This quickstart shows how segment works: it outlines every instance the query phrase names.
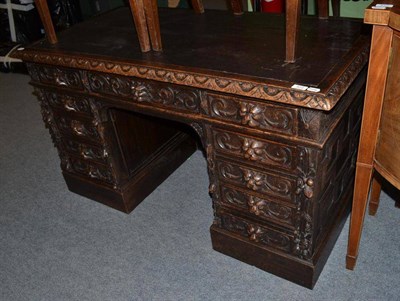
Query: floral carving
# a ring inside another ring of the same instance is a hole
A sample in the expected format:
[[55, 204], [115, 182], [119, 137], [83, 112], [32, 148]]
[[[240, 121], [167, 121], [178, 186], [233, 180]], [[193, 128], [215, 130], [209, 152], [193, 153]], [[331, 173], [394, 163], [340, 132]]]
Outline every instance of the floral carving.
[[258, 172], [253, 170], [225, 162], [220, 162], [218, 166], [220, 174], [225, 180], [242, 185], [254, 191], [260, 192], [268, 194], [282, 197], [286, 199], [292, 199], [291, 191], [293, 186], [292, 181], [288, 179], [275, 176], [271, 174], [263, 173]]
[[250, 241], [264, 245], [287, 252], [290, 252], [293, 238], [290, 234], [278, 232], [266, 227], [262, 227], [251, 222], [238, 217], [234, 216], [230, 214], [222, 213], [218, 213], [221, 221], [220, 223], [220, 227], [238, 234], [248, 238]]
[[246, 138], [245, 138], [243, 142], [243, 144], [242, 148], [244, 152], [244, 157], [253, 161], [258, 161], [262, 160], [262, 156], [264, 152], [264, 145], [262, 142]]
[[97, 93], [102, 93], [110, 95], [121, 96], [140, 103], [154, 103], [169, 107], [186, 110], [198, 112], [200, 111], [200, 92], [198, 91], [186, 88], [177, 89], [171, 86], [165, 86], [158, 83], [137, 80], [132, 78], [100, 73], [88, 72], [87, 76], [89, 84], [89, 89]]
[[260, 189], [263, 184], [263, 176], [259, 173], [249, 170], [244, 170], [244, 179], [246, 182], [246, 186], [251, 189], [255, 191], [261, 190]]
[[249, 137], [245, 137], [239, 134], [228, 132], [223, 132], [215, 129], [214, 133], [217, 149], [218, 150], [243, 157], [248, 160], [262, 163], [268, 166], [278, 166], [285, 169], [294, 169], [293, 163], [297, 152], [295, 148], [268, 141], [254, 139]]

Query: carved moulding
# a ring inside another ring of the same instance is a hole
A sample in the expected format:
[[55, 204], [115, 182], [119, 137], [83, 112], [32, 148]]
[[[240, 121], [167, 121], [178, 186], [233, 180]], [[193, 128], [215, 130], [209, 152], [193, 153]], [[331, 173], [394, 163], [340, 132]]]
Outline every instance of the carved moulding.
[[327, 93], [317, 93], [306, 91], [294, 91], [290, 88], [293, 83], [286, 83], [279, 86], [273, 83], [269, 84], [255, 80], [245, 80], [239, 79], [222, 74], [217, 76], [190, 71], [184, 71], [145, 65], [132, 64], [116, 61], [109, 61], [101, 59], [86, 58], [80, 54], [80, 56], [50, 53], [28, 49], [13, 52], [13, 57], [19, 58], [26, 62], [30, 62], [90, 70], [148, 79], [221, 92], [267, 100], [283, 103], [287, 103], [299, 106], [323, 110], [331, 110], [347, 89], [353, 80], [365, 65], [368, 59], [368, 46], [359, 51], [356, 58], [340, 76], [334, 85], [327, 89]]

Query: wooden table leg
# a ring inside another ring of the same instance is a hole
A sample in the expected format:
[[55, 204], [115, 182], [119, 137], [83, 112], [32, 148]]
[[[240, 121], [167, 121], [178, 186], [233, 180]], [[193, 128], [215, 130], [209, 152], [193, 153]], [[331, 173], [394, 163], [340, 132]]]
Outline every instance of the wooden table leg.
[[155, 51], [162, 51], [162, 46], [160, 29], [158, 11], [158, 7], [157, 0], [143, 0], [144, 2], [144, 6], [146, 17], [147, 24], [149, 32], [152, 48]]
[[289, 63], [295, 62], [296, 56], [297, 45], [299, 28], [300, 26], [300, 20], [301, 0], [286, 0], [286, 57], [285, 61]]
[[204, 8], [203, 1], [201, 0], [191, 0], [192, 5], [194, 10], [197, 14], [201, 14], [204, 13]]
[[354, 191], [353, 200], [353, 206], [351, 216], [348, 246], [346, 261], [346, 268], [353, 270], [356, 263], [367, 201], [371, 178], [373, 170], [373, 159], [377, 137], [387, 75], [386, 71], [388, 66], [390, 51], [390, 47], [393, 33], [391, 29], [387, 27], [374, 25], [371, 44], [371, 49], [363, 115], [361, 128], [360, 143], [358, 152]]
[[137, 33], [139, 40], [140, 47], [142, 52], [147, 52], [151, 50], [151, 47], [149, 37], [145, 13], [144, 9], [143, 0], [129, 0], [129, 2]]
[[334, 17], [339, 17], [340, 15], [340, 0], [331, 0], [332, 6], [332, 13]]
[[372, 180], [370, 196], [369, 205], [369, 215], [374, 216], [376, 213], [379, 205], [381, 189], [381, 185], [380, 180], [379, 182], [376, 175], [375, 175]]
[[241, 0], [230, 0], [230, 5], [232, 10], [235, 15], [239, 15], [243, 14], [243, 5]]
[[49, 10], [47, 2], [47, 0], [35, 0], [35, 3], [40, 17], [43, 24], [47, 39], [51, 44], [55, 44], [58, 42], [57, 38], [53, 24]]
[[318, 17], [321, 19], [327, 19], [329, 16], [329, 0], [319, 0], [317, 1]]

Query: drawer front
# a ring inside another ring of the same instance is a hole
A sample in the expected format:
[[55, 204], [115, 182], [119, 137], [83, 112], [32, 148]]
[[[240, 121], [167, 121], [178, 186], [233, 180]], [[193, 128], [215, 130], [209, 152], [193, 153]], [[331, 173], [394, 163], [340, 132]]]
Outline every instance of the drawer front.
[[296, 247], [295, 242], [295, 234], [291, 231], [278, 230], [262, 225], [260, 225], [254, 222], [234, 215], [224, 211], [218, 211], [217, 215], [220, 221], [219, 226], [223, 229], [246, 238], [252, 242], [288, 253], [293, 253]]
[[63, 116], [55, 113], [55, 119], [57, 126], [62, 133], [70, 135], [77, 137], [97, 143], [100, 141], [100, 136], [96, 127], [91, 121], [74, 118], [65, 115]]
[[61, 93], [59, 92], [55, 92], [47, 90], [42, 90], [50, 106], [56, 109], [66, 111], [72, 113], [77, 113], [82, 114], [86, 116], [92, 116], [92, 112], [89, 100], [84, 97], [78, 97]]
[[261, 198], [244, 192], [238, 189], [232, 188], [233, 187], [221, 186], [221, 202], [223, 206], [232, 207], [267, 222], [270, 222], [284, 226], [288, 226], [292, 228], [296, 227], [297, 211], [298, 213], [297, 206], [289, 205], [275, 200], [277, 199], [270, 197], [265, 197]]
[[62, 68], [51, 66], [32, 64], [28, 64], [27, 66], [30, 74], [33, 81], [41, 83], [58, 87], [70, 88], [70, 89], [83, 91], [84, 87], [82, 77], [79, 71], [74, 69], [66, 68]]
[[115, 179], [112, 173], [110, 168], [104, 165], [98, 164], [84, 160], [69, 156], [69, 161], [70, 165], [68, 166], [67, 170], [74, 173], [82, 175], [89, 178], [110, 184], [115, 184]]
[[274, 168], [278, 168], [289, 171], [294, 171], [298, 165], [299, 159], [299, 151], [296, 147], [251, 137], [231, 132], [219, 130], [214, 130], [213, 135], [215, 150], [219, 153], [237, 157], [237, 158], [244, 159], [254, 164], [261, 164], [267, 167]]
[[262, 172], [247, 167], [236, 165], [238, 164], [223, 161], [222, 159], [217, 164], [217, 170], [219, 178], [222, 182], [230, 183], [240, 188], [241, 187], [249, 190], [255, 192], [277, 198], [288, 203], [295, 204], [296, 200], [296, 180], [270, 173]]
[[97, 161], [97, 162], [106, 164], [108, 155], [106, 151], [100, 147], [91, 145], [84, 143], [72, 140], [66, 139], [64, 139], [63, 144], [68, 153], [81, 157], [82, 159], [89, 160]]
[[208, 93], [206, 97], [211, 116], [217, 119], [259, 130], [282, 133], [292, 135], [297, 135], [297, 122], [298, 108], [286, 108], [276, 105], [252, 102], [244, 99], [221, 95], [213, 93]]

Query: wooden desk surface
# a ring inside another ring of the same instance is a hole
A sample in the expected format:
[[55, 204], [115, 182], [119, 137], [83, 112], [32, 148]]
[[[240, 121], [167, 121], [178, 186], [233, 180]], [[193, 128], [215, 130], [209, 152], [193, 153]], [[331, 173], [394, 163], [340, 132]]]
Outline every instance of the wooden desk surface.
[[[320, 20], [313, 17], [303, 17], [301, 23], [299, 58], [295, 64], [284, 63], [284, 27], [283, 16], [277, 15], [249, 13], [237, 17], [226, 11], [207, 11], [202, 15], [195, 15], [191, 10], [171, 9], [160, 9], [160, 17], [164, 51], [160, 53], [141, 53], [130, 12], [128, 8], [120, 8], [73, 27], [59, 34], [59, 43], [54, 45], [41, 41], [14, 55], [28, 61], [56, 64], [151, 79], [245, 96], [325, 110], [331, 110], [367, 61], [369, 39], [362, 35], [362, 21], [353, 19]], [[294, 84], [321, 88], [320, 92], [295, 92], [290, 88]]]

